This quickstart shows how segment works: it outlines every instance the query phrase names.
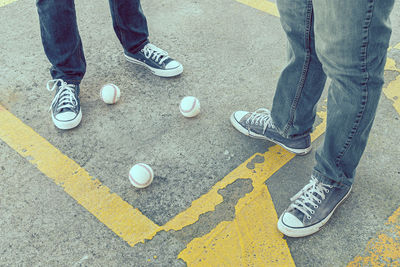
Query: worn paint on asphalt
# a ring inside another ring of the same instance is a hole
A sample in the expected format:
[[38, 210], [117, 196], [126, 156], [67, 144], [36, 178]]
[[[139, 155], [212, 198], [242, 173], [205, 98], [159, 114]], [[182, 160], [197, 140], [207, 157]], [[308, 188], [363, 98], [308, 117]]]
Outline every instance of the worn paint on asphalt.
[[387, 222], [383, 230], [377, 234], [377, 236], [369, 241], [366, 249], [363, 256], [358, 256], [352, 261], [347, 265], [351, 267], [360, 266], [400, 266], [400, 208], [395, 211], [393, 215], [389, 217]]
[[[191, 207], [169, 222], [167, 229], [179, 230], [190, 222], [194, 223], [202, 213], [214, 210], [215, 206], [222, 201], [222, 196], [218, 195], [219, 190], [238, 179], [252, 179], [253, 191], [247, 194], [244, 198], [240, 199], [235, 207], [235, 217], [233, 221], [225, 221], [220, 223], [206, 235], [192, 240], [178, 256], [190, 266], [231, 266], [235, 265], [244, 266], [250, 265], [259, 266], [263, 264], [281, 266], [295, 266], [290, 251], [282, 235], [276, 228], [278, 217], [265, 181], [288, 162], [296, 156], [276, 144], [263, 154], [257, 153], [230, 173], [221, 181], [215, 185], [211, 191], [195, 201]], [[326, 111], [322, 111], [317, 113], [323, 122], [317, 126], [312, 134], [313, 141], [325, 132], [326, 124]], [[254, 168], [249, 168], [247, 164], [257, 157], [262, 157], [265, 161], [254, 164]]]
[[[386, 63], [385, 70], [395, 71], [399, 73], [399, 74], [396, 78], [396, 79], [390, 82], [387, 87], [383, 88], [383, 92], [386, 97], [392, 101], [393, 101], [393, 106], [397, 112], [398, 113], [400, 114], [400, 68], [397, 68], [396, 63], [393, 59], [389, 58], [388, 58]], [[400, 44], [398, 44], [399, 48], [400, 50]]]

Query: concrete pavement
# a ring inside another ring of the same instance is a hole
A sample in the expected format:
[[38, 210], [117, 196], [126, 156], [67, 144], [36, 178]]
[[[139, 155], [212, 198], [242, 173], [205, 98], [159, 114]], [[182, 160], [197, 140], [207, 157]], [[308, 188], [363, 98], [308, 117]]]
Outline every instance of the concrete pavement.
[[[83, 120], [79, 127], [71, 131], [59, 131], [53, 127], [48, 109], [53, 96], [45, 90], [49, 66], [41, 45], [36, 9], [32, 1], [20, 0], [0, 6], [1, 28], [1, 52], [0, 106], [6, 109], [1, 112], [0, 139], [0, 266], [192, 266], [252, 265], [343, 266], [371, 255], [369, 243], [390, 229], [399, 229], [395, 211], [399, 208], [400, 171], [398, 141], [400, 137], [399, 111], [395, 106], [400, 96], [398, 80], [400, 76], [400, 8], [398, 2], [392, 15], [393, 33], [387, 69], [385, 87], [367, 149], [359, 166], [353, 193], [324, 229], [310, 237], [298, 239], [284, 238], [275, 230], [276, 215], [288, 206], [289, 200], [308, 180], [314, 161], [313, 154], [303, 157], [294, 157], [269, 143], [250, 139], [237, 133], [229, 123], [229, 114], [238, 109], [253, 110], [262, 106], [270, 107], [278, 75], [285, 63], [285, 39], [278, 19], [273, 13], [273, 3], [264, 9], [230, 0], [216, 1], [182, 1], [167, 2], [148, 0], [141, 2], [149, 23], [151, 40], [184, 64], [184, 74], [171, 80], [156, 77], [144, 69], [126, 62], [112, 28], [107, 1], [76, 1], [78, 20], [88, 66], [81, 93]], [[133, 189], [128, 180], [128, 171], [135, 162], [144, 162], [152, 166], [156, 176], [152, 185], [144, 190]], [[178, 103], [184, 95], [195, 95], [201, 100], [202, 112], [198, 118], [186, 119], [179, 114]], [[105, 105], [99, 98], [99, 90], [104, 83], [116, 83], [121, 89], [121, 101], [112, 106]], [[399, 236], [396, 230], [391, 243], [380, 255], [394, 256], [392, 266], [399, 264]], [[321, 116], [316, 125], [323, 124], [324, 102], [322, 98], [319, 108]], [[321, 143], [323, 137], [316, 137], [314, 147]], [[239, 226], [248, 231], [236, 231]]]

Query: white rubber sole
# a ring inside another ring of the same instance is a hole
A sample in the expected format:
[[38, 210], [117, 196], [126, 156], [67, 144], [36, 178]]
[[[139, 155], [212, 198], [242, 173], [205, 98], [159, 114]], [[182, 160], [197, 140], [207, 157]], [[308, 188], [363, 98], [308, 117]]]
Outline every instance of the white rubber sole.
[[274, 143], [279, 145], [285, 149], [295, 154], [300, 155], [305, 155], [309, 153], [312, 149], [312, 145], [304, 149], [296, 149], [288, 147], [281, 143], [274, 140], [270, 139], [263, 135], [253, 134], [250, 132], [239, 123], [234, 116], [234, 112], [230, 118], [231, 123], [234, 127], [236, 129], [240, 132], [245, 135], [253, 138], [266, 140]]
[[82, 118], [82, 114], [81, 110], [80, 110], [76, 118], [72, 120], [66, 121], [60, 121], [56, 119], [55, 118], [52, 113], [52, 118], [54, 125], [58, 128], [64, 130], [68, 130], [77, 127], [80, 123]]
[[348, 192], [325, 219], [318, 223], [308, 227], [300, 228], [292, 228], [285, 225], [282, 221], [283, 216], [285, 212], [282, 213], [278, 221], [277, 226], [279, 231], [285, 235], [289, 237], [303, 237], [311, 235], [317, 232], [326, 224], [333, 214], [336, 209], [346, 200], [349, 195], [351, 191], [351, 187]]
[[124, 55], [126, 59], [126, 60], [132, 63], [140, 65], [145, 67], [152, 71], [152, 73], [158, 76], [163, 77], [173, 77], [178, 75], [182, 73], [183, 71], [183, 66], [181, 65], [173, 69], [163, 70], [153, 68], [144, 63], [129, 56], [125, 54]]

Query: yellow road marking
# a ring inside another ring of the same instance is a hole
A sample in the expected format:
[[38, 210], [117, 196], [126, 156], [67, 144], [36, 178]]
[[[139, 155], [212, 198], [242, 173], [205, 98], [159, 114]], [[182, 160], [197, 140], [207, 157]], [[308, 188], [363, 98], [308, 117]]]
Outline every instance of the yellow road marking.
[[236, 0], [236, 1], [249, 6], [265, 12], [271, 15], [278, 17], [280, 17], [279, 12], [275, 3], [270, 2], [266, 0]]
[[[396, 63], [393, 59], [389, 58], [388, 58], [386, 63], [385, 70], [389, 70], [398, 72], [399, 74], [394, 81], [391, 81], [386, 88], [383, 88], [383, 91], [386, 97], [392, 101], [393, 101], [393, 106], [398, 113], [400, 114], [400, 69], [396, 67]], [[398, 45], [400, 48], [400, 43]]]
[[[296, 156], [276, 144], [263, 154], [258, 153], [242, 164], [214, 186], [212, 190], [194, 202], [190, 208], [170, 221], [164, 229], [172, 229], [177, 230], [181, 229], [189, 223], [194, 223], [202, 213], [214, 210], [216, 205], [223, 201], [217, 191], [238, 179], [252, 179], [253, 191], [247, 194], [244, 198], [240, 199], [235, 207], [235, 217], [233, 221], [223, 221], [209, 233], [199, 238], [192, 240], [178, 256], [190, 266], [263, 266], [267, 265], [286, 266], [295, 266], [290, 251], [281, 233], [277, 231], [276, 226], [278, 218], [268, 190], [264, 182], [288, 162]], [[326, 123], [326, 111], [322, 111], [317, 114], [324, 120], [316, 128], [312, 134], [313, 141], [325, 131]], [[247, 166], [256, 156], [264, 158], [264, 163], [255, 163], [254, 168], [250, 170]]]
[[4, 6], [13, 2], [18, 1], [16, 0], [0, 0], [0, 7]]
[[352, 261], [347, 265], [351, 267], [360, 266], [400, 266], [400, 207], [394, 213], [388, 220], [386, 224], [386, 228], [375, 237], [368, 242], [367, 247], [365, 251], [365, 256], [358, 256]]
[[63, 154], [38, 134], [1, 106], [0, 107], [0, 139], [2, 140], [40, 170], [44, 174], [50, 178], [58, 185], [64, 188], [67, 193], [109, 228], [132, 246], [147, 239], [152, 238], [160, 227], [154, 223], [145, 216], [137, 209], [134, 208], [114, 193], [110, 193], [109, 188], [105, 186], [98, 180], [92, 177], [81, 167], [75, 162]]
[[276, 229], [276, 225], [277, 217], [272, 199], [266, 186], [261, 184], [251, 193], [240, 199], [236, 207], [235, 219], [231, 222], [226, 221], [221, 223], [213, 230], [201, 238], [197, 238], [190, 242], [186, 249], [180, 253], [178, 257], [184, 260], [190, 266], [295, 266], [288, 247], [282, 236]]

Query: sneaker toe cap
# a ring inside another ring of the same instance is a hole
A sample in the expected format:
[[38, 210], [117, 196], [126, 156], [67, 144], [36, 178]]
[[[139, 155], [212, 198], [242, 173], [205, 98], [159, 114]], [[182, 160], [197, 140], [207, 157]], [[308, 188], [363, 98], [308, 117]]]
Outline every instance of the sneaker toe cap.
[[290, 213], [286, 212], [282, 217], [282, 221], [286, 226], [291, 227], [301, 227], [305, 226], [303, 224], [297, 217]]
[[233, 117], [239, 122], [249, 113], [246, 111], [237, 111], [233, 113]]
[[167, 69], [172, 69], [179, 68], [181, 65], [178, 61], [174, 60], [170, 61], [165, 67]]
[[77, 116], [77, 114], [73, 112], [63, 112], [61, 113], [56, 115], [55, 118], [56, 120], [61, 121], [63, 122], [68, 121], [74, 120]]

